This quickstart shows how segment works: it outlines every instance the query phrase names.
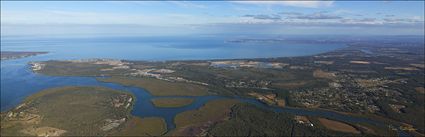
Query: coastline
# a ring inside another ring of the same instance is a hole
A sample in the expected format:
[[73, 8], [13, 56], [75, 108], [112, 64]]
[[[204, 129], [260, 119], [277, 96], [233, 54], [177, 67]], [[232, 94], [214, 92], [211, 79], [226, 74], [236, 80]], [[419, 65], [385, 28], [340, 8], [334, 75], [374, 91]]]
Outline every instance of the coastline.
[[[340, 48], [341, 49], [337, 49], [323, 53], [316, 54], [307, 56], [303, 56], [289, 57], [284, 57], [268, 58], [258, 58], [242, 59], [218, 59], [219, 62], [220, 61], [226, 61], [233, 60], [237, 61], [246, 60], [257, 60], [266, 61], [275, 59], [280, 58], [295, 58], [312, 57], [317, 56], [321, 54], [325, 54], [330, 52], [334, 52], [345, 48]], [[217, 61], [217, 60], [211, 59], [207, 59], [205, 60], [185, 60], [179, 61], [182, 62], [198, 62], [196, 61], [202, 62], [206, 62]], [[159, 62], [179, 62], [178, 60], [168, 60], [166, 61], [156, 61]], [[333, 112], [340, 113], [344, 114], [344, 112], [336, 111]], [[145, 62], [145, 60], [136, 60], [139, 61]], [[87, 76], [91, 78], [93, 77], [91, 76]], [[301, 108], [296, 108], [299, 109]], [[347, 46], [349, 47], [351, 46]], [[33, 73], [32, 71], [31, 73]], [[72, 75], [71, 77], [73, 77]], [[85, 75], [84, 77], [86, 77]], [[289, 106], [288, 108], [290, 108]]]
[[24, 58], [28, 57], [35, 56], [43, 54], [47, 54], [50, 52], [41, 52], [25, 51], [1, 51], [1, 61], [17, 59]]

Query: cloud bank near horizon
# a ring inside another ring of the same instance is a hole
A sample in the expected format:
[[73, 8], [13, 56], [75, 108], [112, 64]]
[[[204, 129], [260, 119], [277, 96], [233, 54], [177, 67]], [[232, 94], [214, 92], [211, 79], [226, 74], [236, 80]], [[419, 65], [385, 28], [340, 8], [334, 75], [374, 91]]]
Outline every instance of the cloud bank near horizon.
[[[390, 34], [399, 35], [424, 35], [424, 13], [419, 11], [424, 11], [423, 2], [400, 2], [396, 3], [370, 2], [359, 2], [355, 3], [327, 1], [236, 1], [226, 2], [222, 1], [202, 2], [180, 1], [151, 2], [137, 1], [117, 2], [111, 1], [85, 2], [7, 2], [1, 1], [1, 35], [44, 34], [76, 34], [80, 33], [89, 34], [159, 34], [173, 34], [226, 33], [297, 34], [345, 34], [386, 35]], [[374, 8], [368, 9], [360, 9], [364, 3]]]

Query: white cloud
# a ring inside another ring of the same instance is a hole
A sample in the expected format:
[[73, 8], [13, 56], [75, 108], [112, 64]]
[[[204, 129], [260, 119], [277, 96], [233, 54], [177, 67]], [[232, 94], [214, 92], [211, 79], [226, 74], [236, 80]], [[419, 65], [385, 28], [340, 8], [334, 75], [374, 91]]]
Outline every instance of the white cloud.
[[270, 5], [282, 5], [286, 6], [301, 7], [312, 8], [329, 7], [333, 5], [333, 1], [233, 1], [237, 3], [248, 4], [253, 4]]
[[198, 8], [203, 9], [208, 7], [205, 5], [200, 4], [196, 4], [192, 2], [184, 1], [169, 1], [169, 2], [177, 5], [182, 7], [191, 8]]
[[91, 25], [112, 24], [127, 24], [142, 25], [165, 26], [170, 26], [190, 24], [203, 24], [208, 23], [227, 22], [231, 22], [238, 19], [229, 17], [197, 15], [187, 14], [166, 13], [148, 14], [138, 13], [126, 14], [118, 13], [96, 12], [82, 12], [59, 10], [44, 10], [42, 11], [33, 12], [23, 11], [7, 11], [1, 12], [1, 18], [0, 22], [3, 24], [70, 24], [87, 24]]

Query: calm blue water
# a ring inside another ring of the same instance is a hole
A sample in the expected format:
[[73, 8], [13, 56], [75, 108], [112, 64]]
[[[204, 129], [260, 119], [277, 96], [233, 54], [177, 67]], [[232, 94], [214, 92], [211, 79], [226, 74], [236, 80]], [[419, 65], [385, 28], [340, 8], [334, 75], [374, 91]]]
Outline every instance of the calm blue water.
[[[164, 38], [158, 37], [143, 38], [129, 37], [113, 38], [70, 39], [27, 39], [13, 38], [1, 39], [1, 51], [46, 51], [51, 52], [48, 54], [13, 60], [1, 61], [1, 111], [5, 111], [14, 107], [20, 103], [24, 98], [44, 89], [63, 86], [102, 86], [125, 91], [132, 92], [137, 98], [132, 114], [137, 116], [144, 117], [157, 116], [162, 117], [166, 120], [168, 129], [174, 129], [173, 117], [177, 114], [184, 111], [196, 109], [200, 107], [210, 100], [229, 97], [212, 96], [190, 97], [195, 98], [195, 102], [188, 106], [177, 108], [155, 108], [149, 99], [156, 98], [143, 89], [132, 87], [123, 86], [118, 84], [99, 82], [91, 77], [64, 77], [48, 76], [32, 73], [27, 63], [31, 61], [94, 58], [107, 58], [137, 60], [168, 60], [191, 59], [219, 59], [242, 58], [277, 57], [297, 56], [312, 55], [344, 47], [343, 45], [328, 44], [326, 45], [271, 43], [260, 45], [257, 43], [252, 44], [232, 43], [226, 43], [227, 38], [207, 37], [192, 37], [188, 38], [178, 37], [168, 37]], [[351, 117], [328, 111], [317, 111], [289, 108], [278, 108], [270, 107], [253, 99], [238, 98], [239, 100], [253, 104], [266, 109], [270, 109], [279, 112], [286, 112], [299, 115], [308, 115], [325, 117], [344, 121], [355, 122], [365, 122], [382, 126], [383, 124], [368, 119]]]
[[311, 55], [328, 51], [343, 47], [342, 45], [334, 44], [324, 44], [320, 45], [306, 44], [264, 43], [266, 44], [256, 43], [232, 43], [226, 42], [229, 38], [217, 37], [131, 37], [111, 37], [113, 38], [59, 39], [29, 39], [3, 38], [1, 42], [1, 51], [9, 50], [16, 51], [46, 51], [51, 52], [47, 59], [70, 59], [93, 58], [111, 58], [137, 60], [168, 60], [191, 59], [220, 59], [243, 58], [278, 57]]

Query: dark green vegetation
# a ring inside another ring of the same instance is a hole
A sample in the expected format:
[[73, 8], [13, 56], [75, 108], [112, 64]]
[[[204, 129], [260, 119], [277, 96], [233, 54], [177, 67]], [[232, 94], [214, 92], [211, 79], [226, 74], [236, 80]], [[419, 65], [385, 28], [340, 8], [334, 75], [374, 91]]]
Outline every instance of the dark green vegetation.
[[175, 118], [176, 129], [167, 134], [171, 136], [231, 136], [348, 136], [369, 136], [378, 135], [393, 136], [397, 134], [386, 127], [377, 127], [362, 123], [345, 123], [334, 121], [339, 125], [329, 125], [338, 128], [338, 126], [344, 125], [352, 128], [355, 132], [349, 131], [341, 132], [332, 130], [327, 127], [315, 117], [309, 117], [310, 121], [315, 125], [312, 126], [307, 123], [300, 123], [295, 119], [293, 115], [286, 113], [280, 113], [258, 108], [256, 106], [238, 102], [237, 100], [223, 99], [209, 102], [199, 109], [183, 112], [177, 115]]
[[[138, 120], [130, 114], [134, 100], [133, 95], [126, 93], [102, 87], [63, 87], [59, 88], [48, 89], [35, 94], [29, 97], [20, 105], [14, 109], [1, 114], [1, 136], [14, 136], [18, 135], [25, 136], [86, 136], [93, 136], [117, 134], [131, 134], [132, 132], [126, 132], [131, 126], [142, 127], [139, 123], [128, 125], [128, 121]], [[165, 132], [164, 126], [164, 122], [153, 121], [152, 127], [159, 127], [153, 131], [145, 128], [139, 130], [149, 133], [159, 135]]]
[[292, 107], [316, 108], [327, 109], [353, 115], [366, 117], [379, 120], [398, 128], [402, 125], [402, 129], [421, 134], [425, 132], [424, 124], [425, 106], [423, 89], [425, 84], [424, 80], [425, 72], [424, 47], [423, 43], [411, 43], [407, 44], [401, 43], [357, 42], [339, 50], [312, 56], [276, 58], [197, 61], [170, 61], [160, 62], [104, 60], [76, 61], [56, 61], [40, 62], [42, 69], [34, 71], [41, 73], [52, 75], [108, 76], [114, 77], [99, 80], [141, 87], [146, 89], [156, 96], [165, 95], [204, 95], [208, 93], [226, 96], [236, 96], [256, 98], [253, 93], [265, 95], [276, 95], [275, 100], [284, 100], [283, 104]]
[[45, 54], [48, 52], [25, 52], [5, 51], [1, 51], [0, 56], [1, 54], [1, 60], [15, 59], [22, 58], [26, 57], [33, 56], [41, 54]]
[[152, 99], [151, 102], [157, 107], [181, 107], [191, 104], [194, 100], [195, 99], [189, 98], [155, 98], [157, 99]]
[[278, 113], [270, 111], [263, 110], [251, 105], [245, 104], [238, 104], [233, 107], [230, 119], [221, 123], [216, 124], [209, 129], [208, 134], [215, 136], [332, 136], [360, 136], [360, 134], [353, 134], [349, 133], [332, 131], [320, 126], [320, 123], [312, 125], [297, 123], [294, 119], [293, 115], [285, 113]]

